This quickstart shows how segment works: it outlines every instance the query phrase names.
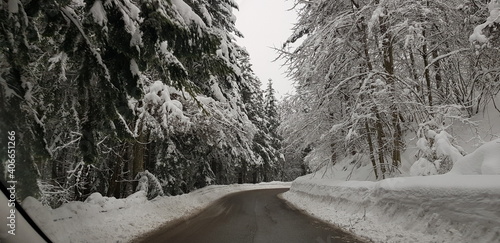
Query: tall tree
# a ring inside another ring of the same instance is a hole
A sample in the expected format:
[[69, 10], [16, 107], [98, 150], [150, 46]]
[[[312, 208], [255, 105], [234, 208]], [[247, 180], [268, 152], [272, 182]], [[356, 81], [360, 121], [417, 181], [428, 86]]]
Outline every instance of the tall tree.
[[272, 80], [268, 78], [268, 83], [265, 92], [264, 103], [265, 115], [267, 122], [266, 126], [267, 128], [267, 135], [265, 144], [269, 146], [274, 149], [272, 155], [275, 155], [268, 160], [264, 160], [264, 180], [267, 181], [271, 178], [269, 175], [276, 174], [276, 170], [279, 170], [282, 174], [283, 166], [283, 156], [277, 151], [281, 151], [282, 148], [281, 143], [281, 139], [278, 132], [278, 128], [280, 124], [280, 119], [278, 111], [278, 102], [276, 98]]
[[[45, 203], [55, 206], [67, 200], [83, 199], [94, 191], [122, 198], [133, 192], [137, 175], [155, 175], [166, 193], [179, 194], [213, 183], [225, 184], [235, 182], [244, 163], [257, 164], [262, 161], [261, 150], [270, 150], [270, 145], [264, 143], [255, 148], [256, 133], [267, 137], [267, 131], [257, 128], [258, 118], [250, 118], [249, 101], [242, 97], [249, 86], [254, 93], [254, 80], [245, 76], [242, 70], [251, 68], [240, 61], [242, 54], [233, 36], [241, 35], [234, 26], [233, 10], [238, 5], [232, 0], [207, 1], [203, 0], [141, 1], [116, 0], [108, 1], [37, 1], [25, 2], [13, 0], [2, 3], [1, 13], [0, 110], [2, 116], [1, 131], [16, 130], [20, 144], [19, 171], [20, 183], [25, 190], [17, 195], [22, 197], [40, 192]], [[271, 159], [281, 155], [277, 152]]]
[[[379, 179], [396, 172], [402, 161], [401, 155], [406, 146], [403, 140], [405, 133], [417, 132], [421, 124], [442, 124], [462, 116], [471, 116], [462, 112], [476, 105], [471, 97], [485, 98], [482, 84], [476, 75], [470, 79], [465, 78], [475, 73], [475, 57], [467, 41], [463, 41], [464, 25], [463, 20], [468, 15], [463, 11], [458, 11], [447, 1], [408, 1], [402, 0], [380, 1], [312, 1], [302, 4], [298, 1], [299, 19], [294, 31], [283, 47], [303, 37], [303, 43], [292, 52], [285, 50], [281, 53], [289, 65], [290, 76], [297, 82], [297, 92], [290, 100], [296, 107], [283, 123], [282, 130], [287, 146], [293, 146], [298, 153], [312, 147], [309, 158], [313, 168], [325, 163], [332, 163], [354, 152], [366, 154]], [[453, 80], [461, 80], [458, 89]], [[444, 125], [437, 125], [435, 129], [445, 129]], [[464, 1], [453, 1], [457, 6]]]
[[265, 111], [267, 116], [269, 120], [269, 124], [268, 128], [273, 135], [277, 137], [277, 128], [279, 125], [279, 116], [277, 110], [277, 100], [275, 95], [275, 91], [273, 87], [273, 84], [272, 79], [268, 79], [267, 89], [265, 91]]

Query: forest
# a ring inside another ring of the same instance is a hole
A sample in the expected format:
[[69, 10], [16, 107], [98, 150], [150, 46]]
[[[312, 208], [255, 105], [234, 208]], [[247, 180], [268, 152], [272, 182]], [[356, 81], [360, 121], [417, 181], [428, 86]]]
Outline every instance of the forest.
[[[296, 91], [278, 102], [270, 79], [264, 91], [260, 80], [253, 71], [249, 53], [235, 42], [235, 36], [243, 36], [235, 27], [237, 4], [234, 0], [3, 0], [0, 9], [0, 160], [7, 161], [7, 136], [14, 130], [16, 145], [16, 174], [19, 200], [32, 195], [53, 208], [69, 201], [86, 199], [93, 192], [120, 198], [130, 195], [139, 187], [146, 190], [150, 199], [160, 195], [178, 195], [213, 184], [250, 183], [277, 180], [291, 180], [307, 171], [315, 171], [327, 164], [334, 164], [342, 158], [356, 155], [371, 165], [376, 179], [398, 176], [409, 135], [416, 136], [421, 149], [414, 161], [435, 165], [437, 175], [451, 170], [453, 160], [435, 148], [443, 136], [462, 153], [447, 130], [455, 121], [475, 125], [468, 120], [491, 103], [500, 113], [500, 104], [493, 103], [500, 90], [498, 60], [500, 4], [493, 0], [369, 0], [295, 0], [298, 17], [293, 33], [277, 51], [277, 57], [286, 60], [288, 76], [294, 80]], [[1, 166], [2, 180], [6, 180], [6, 166]]]
[[[128, 0], [86, 1], [69, 0], [35, 1], [10, 0], [1, 2], [0, 15], [0, 101], [1, 160], [6, 161], [7, 132], [15, 131], [17, 196], [21, 200], [28, 196], [36, 196], [45, 204], [55, 207], [72, 200], [83, 200], [94, 192], [118, 198], [126, 197], [135, 191], [138, 185], [149, 187], [148, 197], [182, 194], [207, 185], [266, 181], [282, 179], [284, 162], [277, 133], [277, 102], [272, 88], [262, 91], [260, 81], [253, 73], [247, 51], [235, 43], [234, 36], [242, 36], [234, 27], [235, 18], [232, 12], [237, 6], [233, 0], [159, 0], [137, 1]], [[2, 180], [6, 180], [6, 167], [2, 166]]]
[[[418, 147], [419, 151], [410, 162], [432, 169], [422, 175], [447, 173], [453, 166], [452, 152], [438, 149], [440, 142], [452, 145], [447, 147], [458, 157], [465, 155], [450, 131], [453, 124], [463, 123], [475, 130], [476, 124], [469, 119], [491, 105], [500, 113], [500, 105], [494, 102], [500, 90], [498, 60], [500, 54], [498, 46], [500, 4], [496, 1], [452, 0], [443, 1], [439, 0], [428, 1], [378, 0], [371, 1], [352, 0], [348, 1], [296, 1], [299, 17], [292, 36], [286, 41], [280, 54], [287, 61], [289, 74], [296, 83], [296, 93], [282, 101], [283, 120], [279, 130], [283, 137], [285, 157], [287, 161], [304, 161], [312, 171], [350, 156], [360, 158], [354, 167], [369, 163], [373, 170], [375, 179], [382, 179], [401, 175], [402, 155], [409, 147]], [[301, 42], [300, 46], [290, 52], [286, 47], [295, 42]]]

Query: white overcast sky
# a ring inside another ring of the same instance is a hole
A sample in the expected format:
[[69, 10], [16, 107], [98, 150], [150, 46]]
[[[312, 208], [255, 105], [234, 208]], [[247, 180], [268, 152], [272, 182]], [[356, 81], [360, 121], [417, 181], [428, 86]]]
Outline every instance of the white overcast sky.
[[243, 39], [237, 38], [238, 43], [246, 48], [250, 55], [253, 70], [262, 82], [263, 88], [267, 87], [268, 79], [273, 79], [273, 86], [277, 92], [276, 96], [279, 99], [287, 93], [293, 91], [291, 79], [290, 81], [285, 74], [286, 68], [281, 66], [283, 62], [280, 60], [272, 62], [278, 55], [271, 47], [280, 47], [292, 33], [291, 29], [296, 21], [296, 17], [295, 10], [287, 11], [293, 7], [293, 0], [236, 0], [239, 6], [239, 11], [235, 9], [234, 13], [237, 18], [236, 25], [237, 29], [245, 35]]

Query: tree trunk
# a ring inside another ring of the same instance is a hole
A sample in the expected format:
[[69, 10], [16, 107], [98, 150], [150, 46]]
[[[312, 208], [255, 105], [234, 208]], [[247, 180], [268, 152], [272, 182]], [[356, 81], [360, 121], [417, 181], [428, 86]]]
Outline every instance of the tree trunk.
[[109, 181], [109, 187], [107, 195], [109, 196], [113, 196], [116, 198], [120, 198], [121, 187], [121, 183], [117, 181], [119, 180], [119, 174], [121, 173], [123, 165], [123, 160], [122, 155], [117, 153], [115, 156], [114, 164], [113, 169], [113, 173]]
[[384, 150], [386, 146], [384, 146], [384, 139], [385, 135], [383, 130], [383, 126], [381, 121], [381, 117], [378, 111], [378, 108], [374, 105], [372, 109], [372, 110], [376, 117], [376, 129], [377, 137], [378, 153], [378, 157], [381, 175], [382, 179], [386, 178], [385, 177], [386, 168], [385, 167]]
[[[425, 68], [424, 73], [424, 77], [426, 82], [427, 94], [429, 108], [433, 106], [432, 85], [429, 70], [429, 68]], [[422, 58], [424, 63], [424, 67], [426, 67], [429, 65], [427, 49], [428, 49], [427, 46], [426, 42], [424, 40], [424, 44], [422, 46]], [[425, 29], [423, 32], [423, 36], [425, 37]]]
[[270, 167], [268, 163], [269, 162], [265, 162], [263, 166], [263, 180], [264, 182], [268, 182], [269, 180], [268, 176], [269, 172], [269, 167]]
[[372, 163], [373, 169], [377, 180], [378, 179], [379, 179], [378, 171], [374, 153], [374, 151], [371, 134], [370, 128], [367, 121], [365, 121], [365, 128], [367, 135], [367, 140], [369, 147], [370, 155], [370, 159]]
[[420, 83], [417, 73], [416, 63], [412, 48], [408, 48], [410, 61], [410, 73], [414, 81], [417, 85], [416, 87], [417, 89], [417, 93], [420, 93], [422, 90], [422, 86]]
[[[440, 61], [434, 61], [433, 66], [435, 70], [435, 76], [436, 88], [438, 91], [442, 91], [442, 78], [441, 74]], [[438, 51], [439, 50], [435, 49], [432, 51], [432, 55], [433, 59], [436, 59], [439, 55], [438, 56]]]
[[[133, 148], [132, 171], [131, 169], [132, 177], [132, 178], [136, 178], [134, 177], [140, 172], [144, 171], [144, 142], [144, 132], [140, 131], [136, 141], [135, 142]], [[132, 186], [135, 188], [137, 184], [135, 181]]]
[[394, 77], [394, 58], [393, 54], [394, 50], [392, 43], [392, 36], [388, 29], [385, 17], [379, 16], [380, 29], [382, 36], [383, 65], [385, 71], [387, 75], [387, 83], [390, 88], [390, 107], [392, 119], [393, 135], [392, 161], [392, 165], [396, 167], [400, 166], [401, 160], [401, 131], [399, 121], [399, 113], [397, 108], [395, 95], [396, 89], [396, 83]]
[[243, 159], [242, 166], [239, 177], [242, 179], [239, 179], [238, 183], [241, 184], [246, 183], [247, 171], [248, 169], [247, 162], [248, 161], [244, 160]]
[[258, 172], [257, 168], [254, 168], [254, 170], [252, 176], [252, 183], [255, 184], [258, 182]]

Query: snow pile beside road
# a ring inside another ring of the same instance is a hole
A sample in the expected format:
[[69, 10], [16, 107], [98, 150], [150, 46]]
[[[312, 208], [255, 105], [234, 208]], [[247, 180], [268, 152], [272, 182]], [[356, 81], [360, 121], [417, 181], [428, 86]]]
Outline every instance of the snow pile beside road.
[[104, 197], [97, 193], [92, 194], [85, 202], [71, 202], [53, 210], [43, 205], [34, 198], [26, 198], [21, 205], [45, 233], [55, 242], [128, 242], [139, 236], [170, 222], [191, 216], [218, 199], [233, 192], [248, 190], [274, 188], [288, 188], [291, 183], [275, 182], [270, 183], [233, 185], [225, 186], [209, 186], [184, 195], [165, 197], [158, 197], [148, 202], [145, 192], [141, 191], [135, 193], [124, 199], [116, 199], [112, 197]]
[[338, 181], [314, 178], [310, 175], [302, 177], [294, 181], [289, 192], [285, 193], [283, 197], [297, 207], [316, 217], [378, 242], [500, 242], [500, 175], [453, 175], [446, 175], [419, 177], [393, 178], [376, 182], [364, 181]]
[[455, 162], [453, 167], [450, 173], [457, 174], [467, 174], [471, 175], [474, 174], [496, 175], [500, 175], [500, 139], [497, 139], [486, 143], [481, 146], [473, 152], [459, 159]]

